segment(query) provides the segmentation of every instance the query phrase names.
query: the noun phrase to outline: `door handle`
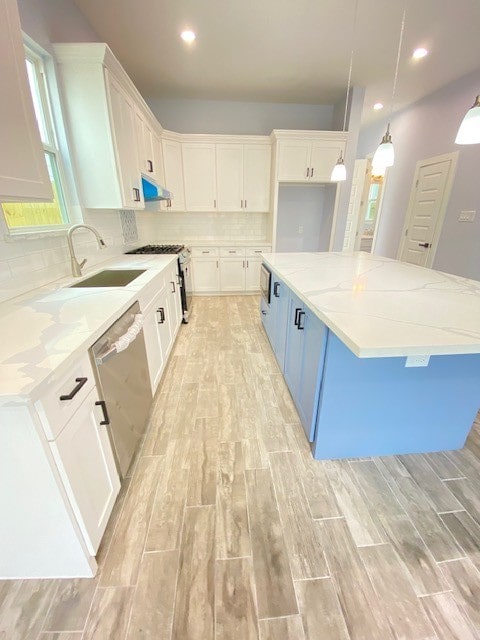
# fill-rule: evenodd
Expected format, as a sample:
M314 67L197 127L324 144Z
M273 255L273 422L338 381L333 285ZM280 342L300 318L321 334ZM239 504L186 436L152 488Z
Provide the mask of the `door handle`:
M101 406L103 414L104 420L100 422L100 425L109 425L110 423L109 417L106 406L106 402L102 400L100 401L96 401L95 404L97 406Z
M305 325L303 324L301 327L301 318L305 316L305 312L304 311L300 311L298 315L298 319L297 328L299 330L304 330Z
M418 246L426 248L429 248L431 246L430 243L419 243Z
M294 323L298 328L299 317L299 313L303 310L300 308L296 308L295 311L295 315Z
M274 296L278 298L279 296L278 290L280 285L280 283L279 282L275 282L274 285Z
M62 395L58 398L62 401L72 400L74 397L86 383L88 379L87 377L81 377L74 379L76 380L74 381L78 383L69 394Z

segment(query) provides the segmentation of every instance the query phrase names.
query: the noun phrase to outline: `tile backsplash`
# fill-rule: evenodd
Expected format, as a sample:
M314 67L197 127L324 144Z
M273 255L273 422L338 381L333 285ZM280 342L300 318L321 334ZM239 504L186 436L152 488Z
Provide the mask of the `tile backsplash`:
M107 246L101 252L91 231L79 230L74 233L74 247L78 259L87 258L89 267L124 253L129 248L151 243L227 242L237 241L269 243L268 234L269 213L211 213L127 211L107 210L85 210L84 222L98 229ZM71 272L69 253L65 234L26 237L9 240L0 232L0 302L4 301L63 277L69 276Z

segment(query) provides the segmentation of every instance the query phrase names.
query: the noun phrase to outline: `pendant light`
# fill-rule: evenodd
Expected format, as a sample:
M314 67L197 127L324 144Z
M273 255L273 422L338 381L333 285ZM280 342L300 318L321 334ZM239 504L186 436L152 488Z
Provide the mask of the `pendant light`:
M372 164L381 171L394 164L394 149L390 132L390 122L388 122L386 131L372 159ZM401 26L394 79L392 93L389 116L389 121L392 114L395 95L398 75L399 64L403 38L406 14L406 10L404 8Z
M480 143L480 95L477 95L474 104L467 112L459 128L455 141L456 144L467 145Z
M353 62L355 40L356 24L358 0L355 0L354 16L352 30L352 46L350 58L347 88L344 117L342 132L345 132L349 96L350 92L352 68ZM340 182L346 180L346 169L342 152L341 152L337 162L332 171L330 180L333 182Z

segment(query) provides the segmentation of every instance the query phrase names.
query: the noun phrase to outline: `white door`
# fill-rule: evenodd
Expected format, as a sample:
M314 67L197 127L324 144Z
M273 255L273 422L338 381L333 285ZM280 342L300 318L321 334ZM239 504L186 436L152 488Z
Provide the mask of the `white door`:
M51 182L49 178L44 152L34 112L30 90L28 85L24 50L17 4L16 0L3 0L0 4L0 76L2 84L2 95L0 107L0 138L1 142L0 163L0 198L4 201L51 201L53 197Z
M362 195L364 187L365 176L367 172L367 159L361 159L355 161L354 171L352 181L352 185L349 203L343 246L343 251L354 251L355 239L362 199Z
M220 290L219 275L219 261L217 257L211 258L192 258L192 271L193 289L195 293L202 293L217 292Z
M243 208L243 145L239 144L217 144L216 149L217 196L217 209L220 211L241 211Z
M301 141L295 141L291 142L278 142L278 181L303 182L309 181L309 174L311 145L309 142Z
M99 424L103 417L99 407L94 406L97 399L96 389L92 389L88 396L57 438L51 445L64 485L80 526L85 536L86 542L92 555L96 554L120 487L120 481L116 468L106 426Z
M209 144L183 143L182 148L185 194L185 204L187 211L212 211L216 210L216 187L215 164L215 144Z
M220 290L226 292L232 292L245 291L245 258L220 258Z
M185 211L185 202L181 144L178 142L164 139L162 142L165 179L165 187L172 193L173 197L168 209L171 211Z
M243 188L243 207L246 211L255 212L269 212L270 194L271 150L270 145L244 145L244 165Z
M418 162L412 188L405 222L403 239L399 253L400 260L422 266L431 267L440 234L442 224L449 198L458 152Z

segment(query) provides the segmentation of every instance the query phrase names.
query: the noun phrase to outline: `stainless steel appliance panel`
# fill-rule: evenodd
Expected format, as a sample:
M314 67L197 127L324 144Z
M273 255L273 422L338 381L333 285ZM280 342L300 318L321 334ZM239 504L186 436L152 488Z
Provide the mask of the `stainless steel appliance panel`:
M267 304L270 304L271 275L270 270L263 263L261 267L260 278L260 286L261 294Z
M97 376L101 398L105 404L106 414L105 418L109 421L109 433L121 477L125 476L137 448L145 430L149 417L152 399L143 329L142 328L125 350L117 352L114 345L128 330L134 322L136 314L141 312L137 302L124 313L91 348L91 357Z

